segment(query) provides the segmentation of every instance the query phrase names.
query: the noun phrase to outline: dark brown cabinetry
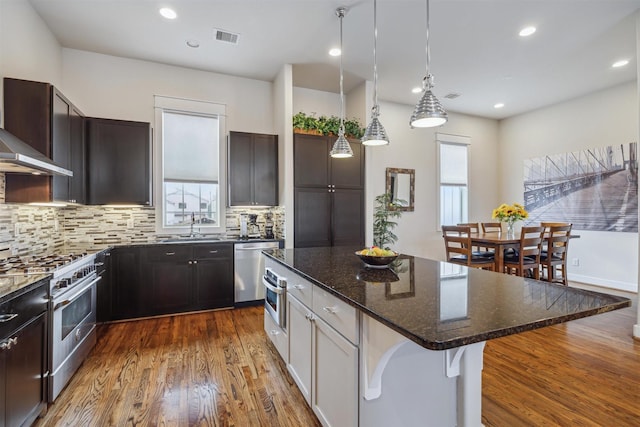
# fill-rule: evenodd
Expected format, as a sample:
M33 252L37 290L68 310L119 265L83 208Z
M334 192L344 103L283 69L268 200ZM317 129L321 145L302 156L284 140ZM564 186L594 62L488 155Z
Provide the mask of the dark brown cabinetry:
M103 320L119 320L140 317L142 316L143 301L141 297L143 283L140 272L140 260L141 248L137 247L117 247L112 250L110 260L110 282L106 282L108 286L107 292L102 293L103 297L106 293L110 296ZM97 303L98 307L102 306L100 298Z
M278 206L278 135L257 134L240 132L230 132L229 139L229 163L228 167L229 185L229 206Z
M329 154L335 138L330 137L294 134L294 246L299 247L353 245L359 246L364 244L364 147L358 141L349 141L355 156L344 159L332 159Z
M151 165L150 124L145 122L137 122L96 118L87 118L87 162L88 178L87 182L88 204L92 205L113 204L130 204L151 205Z
M84 115L63 94L50 84L9 78L4 78L5 129L18 137L54 161L57 165L73 171L73 177L59 176L35 176L24 174L6 174L6 201L23 203L34 202L50 202L55 201L77 203L84 203L85 199L84 183L85 179L85 166Z
M148 292L145 298L150 315L165 314L228 307L233 307L234 292L233 287L233 244L221 243L215 244L169 245L162 245L146 248L144 252L143 264L143 276L148 278L148 285L144 291Z
M47 320L46 313L47 291L47 280L42 285L0 305L0 312L5 318L0 329L0 426L14 426L31 425L37 417L46 407L46 366Z
M110 292L100 292L98 300L98 307L103 306L102 321L127 319L234 306L233 260L233 243L198 243L196 244L163 244L135 247L118 247L112 250L109 261L110 279L109 286ZM104 298L108 298L108 307L104 306Z

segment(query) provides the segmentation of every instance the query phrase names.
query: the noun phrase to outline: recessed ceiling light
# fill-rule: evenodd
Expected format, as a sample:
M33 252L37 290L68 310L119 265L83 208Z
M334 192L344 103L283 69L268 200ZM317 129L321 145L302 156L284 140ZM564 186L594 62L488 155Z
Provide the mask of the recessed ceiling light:
M418 94L416 93L421 93L423 89L421 88L423 87L414 87L411 91L413 92L411 93Z
M629 64L629 60L623 59L625 60L620 60L613 63L612 66L614 68L622 67L627 65Z
M166 8L160 8L159 12L164 18L169 19L176 19L177 15L177 13L172 9L164 7Z
M192 48L198 48L200 45L199 41L194 39L190 39L186 41L187 46L191 47Z
M536 27L532 26L529 26L524 28L519 32L519 36L524 37L530 36L536 32Z
M332 56L336 57L341 55L341 49L339 48L333 48L329 50L329 55Z
M503 103L496 103L494 106L494 108L498 109L503 108L505 104Z

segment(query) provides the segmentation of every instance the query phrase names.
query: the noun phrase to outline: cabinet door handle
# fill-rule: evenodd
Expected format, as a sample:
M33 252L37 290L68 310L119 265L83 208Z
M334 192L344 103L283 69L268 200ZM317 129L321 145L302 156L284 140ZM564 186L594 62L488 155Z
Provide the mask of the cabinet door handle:
M275 330L271 330L270 333L270 335L275 336L281 333L279 332L281 331Z
M197 264L199 262L197 260L193 260L193 264Z
M170 256L176 255L175 254L175 252L166 252L165 255Z
M333 314L337 314L337 310L336 307L331 307L325 306L327 307L323 307L323 310L328 313Z
M307 313L305 316L306 319L310 321L314 321L315 320L315 316L311 313Z
M17 317L19 315L16 313L12 314L4 314L0 315L0 323L8 322L9 321Z
M292 287L297 290L303 290L304 288L304 286L299 284L295 285Z
M13 345L17 345L17 337L13 337L15 338L9 338L7 341L0 343L0 350L9 350Z
M218 250L210 250L209 252L210 254L214 254L218 253Z
M190 259L188 262L189 265L192 265L193 263Z

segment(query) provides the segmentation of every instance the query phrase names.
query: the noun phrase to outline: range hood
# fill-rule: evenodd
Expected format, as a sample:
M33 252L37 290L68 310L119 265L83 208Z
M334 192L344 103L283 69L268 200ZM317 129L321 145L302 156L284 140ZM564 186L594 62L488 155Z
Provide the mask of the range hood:
M73 176L73 172L57 165L44 155L4 129L0 127L0 172L25 173L40 175L54 175Z

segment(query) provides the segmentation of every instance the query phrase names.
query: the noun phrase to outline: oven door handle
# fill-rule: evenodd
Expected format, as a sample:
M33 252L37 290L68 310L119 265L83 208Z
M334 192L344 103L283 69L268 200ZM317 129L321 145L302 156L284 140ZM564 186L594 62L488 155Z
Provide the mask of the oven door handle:
M74 301L74 300L88 289L90 288L100 280L101 280L102 276L98 276L87 284L83 286L80 290L74 293L61 302L54 302L54 311L69 304Z
M270 283L263 277L262 282L265 287L275 293L279 295L283 294L284 290L284 289L273 285Z

